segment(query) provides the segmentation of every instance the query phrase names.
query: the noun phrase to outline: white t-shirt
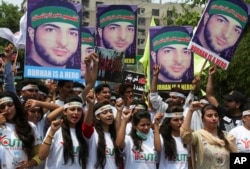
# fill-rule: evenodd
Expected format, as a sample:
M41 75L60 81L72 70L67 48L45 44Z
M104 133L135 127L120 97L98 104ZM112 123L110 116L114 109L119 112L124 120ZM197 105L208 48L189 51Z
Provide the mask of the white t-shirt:
M7 169L16 169L16 167L21 160L27 161L27 156L25 152L23 151L22 144L21 140L19 139L14 131L15 131L15 124L10 123L6 122L4 127L5 128L1 127L0 136L0 140L3 151L5 152L0 153L6 157L0 156L1 157L0 162L1 160L1 165L5 167ZM29 123L32 128L33 131L35 136L35 141L34 145L42 144L41 143L41 141L37 132L36 126L32 123Z
M160 134L161 145L162 149L160 154L159 169L188 169L188 152L187 148L184 147L180 137L172 137L175 139L177 151L177 157L175 161L169 161L165 156L165 147L163 143L163 139L161 135Z
M45 169L70 169L68 168L77 169L82 169L82 168L79 163L79 143L77 139L75 128L70 128L70 132L74 150L74 163L72 163L71 159L69 159L67 164L64 164L63 149L64 151L63 143L64 145L63 139L62 132L61 128L59 128L54 135L54 138L52 139L52 143L51 143L49 156L47 157L46 162ZM47 135L50 129L49 127Z
M239 126L234 128L233 128L229 133L235 136L235 141L237 148L238 152L250 153L250 130L247 129L243 126Z
M97 154L98 138L98 134L94 128L94 131L90 138L88 139L85 137L84 137L86 140L89 146L89 156L87 165L87 169L95 169L95 165L97 160ZM112 141L110 133L108 133L104 132L104 136L106 144L106 148L105 153L106 151L106 163L104 169L118 169L118 167L115 162L115 154L113 141Z
M132 139L131 136L125 136L125 146L123 150L123 153L125 157L124 166L125 169L156 169L156 164L158 160L158 154L155 150L154 148L154 144L153 135L151 134L149 134L147 140L143 141L142 144L141 149L144 151L140 152L134 150L134 144Z

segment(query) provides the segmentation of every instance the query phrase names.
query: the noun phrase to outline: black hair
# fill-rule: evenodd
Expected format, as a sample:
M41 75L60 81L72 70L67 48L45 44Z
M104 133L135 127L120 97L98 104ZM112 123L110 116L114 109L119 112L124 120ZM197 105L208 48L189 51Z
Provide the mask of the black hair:
M127 88L132 88L133 90L133 85L134 87L133 83L127 82L123 82L125 83L121 83L119 87L119 93L121 97L124 96L125 92Z
M0 98L7 97L11 97L13 100L14 105L16 110L15 117L14 115L13 119L15 126L15 128L13 132L15 132L17 136L21 141L22 143L22 147L25 153L27 154L29 160L30 159L35 155L34 149L35 139L35 135L33 130L28 121L26 114L22 105L17 95L9 91L4 91L6 92L0 92Z
M110 89L111 90L110 86L108 84L104 83L97 85L94 90L95 90L95 94L96 92L97 94L101 92L103 89L104 88L106 87Z
M160 128L160 134L162 135L164 147L165 157L169 159L171 161L175 160L177 156L177 149L175 140L172 135L172 129L170 125L171 118L165 117L167 118L164 118L163 122ZM166 113L179 112L183 112L183 107L177 106L173 106L168 108ZM186 146L185 144L184 147Z
M71 160L71 163L74 163L74 159L73 144L70 132L70 128L69 123L66 117L67 116L63 116L62 133L64 143L63 146L64 147L63 152L64 162L65 164L68 163L69 159ZM82 126L84 114L83 116L83 113L80 119L76 124L76 128L75 128L77 139L79 143L79 157L78 161L80 165L81 165L83 169L86 169L89 149L88 151L88 145L86 141L83 137L81 128ZM74 101L82 103L82 99L78 96L73 96L66 98L65 103L73 102ZM65 112L67 110L66 108Z
M208 104L204 106L201 110L202 116L201 116L203 120L206 111L209 110L213 110L217 112L219 115L219 111L217 107L211 104ZM217 126L217 133L218 137L224 141L225 143L225 148L230 151L229 144L228 140L225 138L225 135L221 129Z
M138 110L132 117L132 126L135 126L137 126L143 117L144 118L149 119L151 122L151 117L149 112L146 110ZM130 134L133 141L135 150L138 151L143 151L141 147L142 143L143 140L137 136L136 131L137 130L133 127L131 129L131 130Z
M95 127L96 131L98 134L97 152L97 160L95 166L95 168L99 168L104 169L104 167L106 163L106 156L105 151L106 143L104 135L104 132L101 123L101 121L95 118ZM114 146L115 158L115 162L117 166L119 166L120 154L120 152L118 148L115 143L115 142L117 135L115 125L115 121L113 121L113 122L109 127L109 132ZM103 102L99 102L94 105L94 112L101 107L109 104L108 100Z

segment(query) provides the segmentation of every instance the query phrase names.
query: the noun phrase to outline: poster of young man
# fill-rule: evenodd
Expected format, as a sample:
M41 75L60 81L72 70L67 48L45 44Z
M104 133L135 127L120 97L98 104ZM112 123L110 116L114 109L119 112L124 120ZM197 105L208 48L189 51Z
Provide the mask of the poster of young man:
M29 0L28 3L27 34L26 47L26 56L25 61L24 76L30 78L62 79L77 80L81 77L80 65L81 61L81 30L80 25L82 10L82 5L61 0Z
M125 52L125 63L134 64L136 55L136 42L137 20L137 5L97 5L97 23L96 27L97 37L96 35L97 42L97 46L109 49L115 50L118 52Z
M188 49L188 45L190 41L193 30L191 26L166 26L164 27L160 26L150 27L150 50L151 58L150 62L151 70L153 70L153 66L161 64L161 68L158 77L157 90L162 91L169 91L173 87L179 87L185 90L190 90L192 85L191 84L194 77L193 68L193 53ZM152 71L151 76L152 78Z
M102 81L110 82L121 83L123 78L123 74L124 60L125 56L123 52L118 52L114 50L104 48L100 47L95 47L95 54L96 52L99 57L99 61L98 72L97 80Z
M212 62L226 71L238 44L242 36L244 28L245 28L248 22L249 18L248 6L244 1L240 0L210 0L200 20L195 33L189 45L189 49L196 53L202 57Z

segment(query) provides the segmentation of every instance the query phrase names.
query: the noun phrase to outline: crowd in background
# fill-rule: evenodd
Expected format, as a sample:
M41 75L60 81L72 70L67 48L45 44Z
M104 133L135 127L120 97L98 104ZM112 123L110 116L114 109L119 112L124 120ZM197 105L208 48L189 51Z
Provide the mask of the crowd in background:
M133 84L127 81L111 88L108 83L101 83L95 86L98 69L98 56L94 53L85 58L86 69L85 84L68 80L44 80L24 79L17 90L14 84L14 73L10 58L11 51L7 51L5 55L3 70L4 74L4 81L3 92L0 93L0 168L12 169L41 168L54 169L58 168L117 169L129 168L148 169L165 169L212 168L229 169L229 156L231 152L250 152L249 144L250 140L250 110L244 107L246 97L238 91L234 91L224 96L224 103L220 104L214 96L213 76L216 72L216 67L212 66L209 70L209 76L206 88L206 96L196 99L194 93L199 87L200 78L196 77L192 83L192 89L188 94L179 88L172 88L167 97L163 98L157 90L157 81L161 65L154 66L150 91L145 93L139 98L135 99Z

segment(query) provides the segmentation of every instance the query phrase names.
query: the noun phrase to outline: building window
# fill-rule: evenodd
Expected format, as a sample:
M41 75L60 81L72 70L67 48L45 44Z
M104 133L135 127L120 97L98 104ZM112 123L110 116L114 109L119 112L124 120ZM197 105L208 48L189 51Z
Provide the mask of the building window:
M140 46L144 46L145 44L145 39L138 39L138 45Z
M169 17L173 17L173 11L169 10L167 10L167 16Z
M89 18L89 12L88 11L84 11L83 14L84 19L85 18Z
M144 14L145 12L145 8L138 8L138 12L136 13L140 14Z
M87 7L88 9L89 5L89 0L84 0L83 2L82 0L83 6L83 7Z
M145 25L145 18L139 18L138 21L138 25Z
M159 16L159 9L152 9L152 16Z
M145 36L145 29L138 29L138 35L143 36Z
M99 4L103 4L103 2L100 2L96 1L96 6L101 5Z
M143 55L144 53L144 49L138 49L137 51L137 55Z
M86 22L83 22L83 26L88 26L90 25Z

